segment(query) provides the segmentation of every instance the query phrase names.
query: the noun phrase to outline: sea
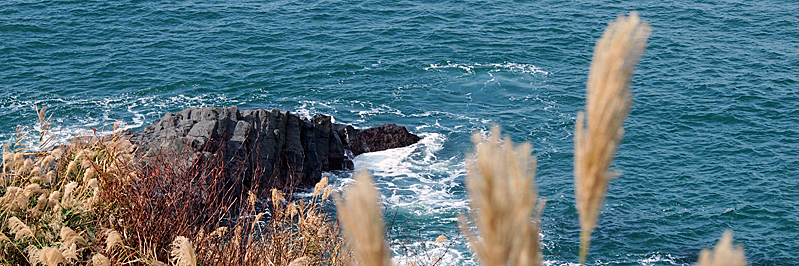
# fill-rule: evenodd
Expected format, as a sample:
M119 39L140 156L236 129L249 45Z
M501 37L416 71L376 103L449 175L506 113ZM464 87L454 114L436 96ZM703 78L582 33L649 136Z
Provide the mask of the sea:
M307 116L321 113L361 128L396 122L423 138L410 147L364 154L355 158L356 166L370 169L378 186L394 260L401 265L440 259L439 265L477 265L477 261L457 224L458 216L469 212L469 198L465 188L465 162L474 148L469 136L497 124L514 143L531 142L538 162L536 181L539 197L546 200L540 231L545 265L574 265L578 262L579 226L573 191L573 142L576 114L585 107L585 87L594 44L610 21L634 11L652 26L652 33L631 84L634 102L613 168L621 174L611 182L587 260L590 265L693 265L702 249L714 246L725 230L732 230L736 244L744 247L750 265L797 265L799 253L799 2L786 0L609 1L449 0L228 0L102 1L90 0L2 0L0 10L0 142L13 143L18 126L38 131L36 108L48 107L57 141L65 142L75 135L111 131L116 122L124 129L141 130L166 113L199 106L281 109ZM338 191L352 183L352 171L326 173ZM443 234L449 241L434 243Z

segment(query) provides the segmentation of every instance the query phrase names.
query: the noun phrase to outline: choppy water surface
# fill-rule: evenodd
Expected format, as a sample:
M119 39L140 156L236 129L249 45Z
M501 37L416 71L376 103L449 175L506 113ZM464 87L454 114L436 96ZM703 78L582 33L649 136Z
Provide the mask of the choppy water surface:
M464 239L457 236L456 216L469 210L464 185L464 160L471 146L469 134L499 123L515 142L531 141L539 162L537 181L541 196L547 199L542 230L546 263L561 266L578 260L578 219L574 204L572 177L573 128L576 114L584 104L584 88L593 45L606 25L618 15L635 10L653 26L653 32L632 84L635 100L615 167L624 174L610 185L608 200L593 239L590 260L594 265L691 265L702 247L712 246L724 230L731 229L753 265L790 265L799 260L799 101L797 89L799 62L799 4L791 1L703 1L689 4L669 1L643 1L639 3L587 1L206 1L10 1L0 3L0 140L11 139L16 125L32 125L36 118L32 106L50 106L62 137L105 127L120 119L129 128L143 128L166 112L193 106L239 106L243 108L278 108L308 115L325 112L337 121L363 127L398 122L424 138L411 147L359 156L355 164L368 166L375 175L396 232L391 244L399 261L414 261L423 257L404 250L430 245L431 257L442 256L446 265L475 265ZM449 249L431 243L443 232L455 242ZM351 182L351 173L330 174L340 188Z

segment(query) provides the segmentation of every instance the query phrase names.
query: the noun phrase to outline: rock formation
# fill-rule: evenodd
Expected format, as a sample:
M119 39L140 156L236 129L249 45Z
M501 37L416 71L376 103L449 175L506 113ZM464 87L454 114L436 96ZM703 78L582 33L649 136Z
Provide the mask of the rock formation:
M193 152L199 158L224 155L226 169L233 180L228 181L238 185L267 187L310 186L321 180L321 173L327 171L353 169L351 157L363 153L407 146L420 141L419 137L407 131L404 127L391 124L360 130L348 125L332 123L329 116L318 114L309 120L296 114L286 111L257 109L253 110L239 110L235 107L206 107L188 109L175 113L168 113L140 132L128 132L131 141L139 147L139 152L145 158L167 153L180 153Z

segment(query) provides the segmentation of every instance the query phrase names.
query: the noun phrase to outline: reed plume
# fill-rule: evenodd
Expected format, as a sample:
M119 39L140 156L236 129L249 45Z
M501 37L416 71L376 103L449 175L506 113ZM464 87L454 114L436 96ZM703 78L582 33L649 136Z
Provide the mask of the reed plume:
M310 265L311 261L309 257L303 256L304 257L297 258L290 262L288 266L305 266Z
M106 249L105 247L106 252L111 252L116 246L120 246L120 247L124 246L124 243L121 236L118 232L118 231L112 229L108 229L106 232Z
M177 236L172 243L172 249L170 253L172 258L171 260L172 264L179 266L196 266L197 258L192 242L188 238L181 236Z
M388 266L392 265L390 259L391 253L387 244L384 240L384 229L377 191L372 181L372 175L365 169L355 174L356 183L344 192L344 200L334 194L334 198L342 226L359 263L363 265L376 266Z
M704 249L700 254L698 261L695 265L698 266L746 266L747 262L743 248L739 246L733 248L732 241L733 237L731 231L725 231L722 237L712 251L708 249Z
M56 266L62 263L66 264L67 261L63 254L56 248L52 247L44 247L37 252L37 257L36 261L40 263L44 264L48 266ZM35 265L38 263L30 263Z
M74 243L70 245L62 245L59 249L64 258L66 258L67 262L73 263L78 261L79 260L78 256L77 245Z
M30 227L29 227L17 217L12 217L8 219L8 227L11 233L15 235L15 240L18 241L22 239L29 238L34 238L34 234Z
M630 110L632 102L629 86L634 68L642 56L646 42L651 30L647 23L640 20L636 13L632 12L629 17L621 16L609 25L595 46L587 84L587 105L585 114L580 112L577 117L575 132L575 195L581 230L580 264L584 266L590 243L590 239L606 194L608 183L616 174L608 170L614 158L624 132L622 126Z
M62 246L69 246L76 243L78 244L85 245L87 243L85 239L72 229L67 226L63 226L61 229L60 234L59 234L62 240Z
M97 253L93 255L92 260L92 265L95 266L110 266L111 264L111 262L108 257L105 256L99 253Z
M504 141L500 140L500 130L498 126L493 126L489 138L485 141L480 133L475 133L472 138L476 146L475 158L467 162L467 180L466 185L471 199L472 219L481 235L480 240L472 233L463 217L461 219L461 228L465 233L482 265L540 265L542 258L539 237L540 216L544 205L543 200L537 204L537 190L534 184L536 161L531 155L532 148L529 142L514 146L509 137L505 137Z

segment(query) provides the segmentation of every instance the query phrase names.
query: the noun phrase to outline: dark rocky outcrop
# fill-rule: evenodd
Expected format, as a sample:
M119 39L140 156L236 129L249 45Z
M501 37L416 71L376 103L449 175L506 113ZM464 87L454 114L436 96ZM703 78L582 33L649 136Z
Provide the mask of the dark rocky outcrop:
M348 125L332 123L330 116L318 114L310 119L286 111L257 109L253 110L239 110L235 107L205 107L188 109L175 113L168 113L140 132L127 132L131 141L139 147L139 153L145 158L167 153L195 153L197 159L224 154L226 168L232 178L231 182L247 186L256 185L264 187L311 186L320 180L322 171L353 169L351 157L363 153L407 146L419 141L419 137L407 131L404 127L391 124L360 130Z

